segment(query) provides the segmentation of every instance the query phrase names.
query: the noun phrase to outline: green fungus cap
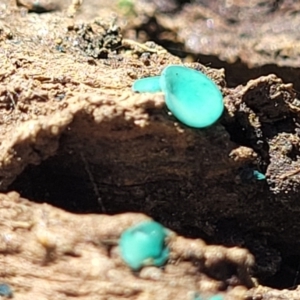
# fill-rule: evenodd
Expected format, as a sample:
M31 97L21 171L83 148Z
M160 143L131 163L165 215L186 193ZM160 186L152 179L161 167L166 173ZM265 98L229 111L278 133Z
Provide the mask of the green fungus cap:
M215 83L203 73L183 66L175 65L170 65L163 70L160 79L160 85L162 90L165 94L165 99L167 107L178 120L188 126L196 128L203 128L213 125L220 117L224 111L223 97L219 89Z
M161 266L165 264L168 259L169 254L169 250L165 244L165 239L168 234L167 230L160 224L156 222L152 221L147 221L139 224L135 226L129 228L122 233L119 244L121 256L124 261L134 270L139 270L142 266L148 265Z
M203 73L199 71L179 65L168 65L163 71L161 76L157 76L139 79L134 82L132 89L135 92L148 92L153 93L162 91L165 95L165 101L168 108L171 112L179 121L188 126L196 128L204 128L212 125L219 119L223 112L224 108L223 97L217 85Z

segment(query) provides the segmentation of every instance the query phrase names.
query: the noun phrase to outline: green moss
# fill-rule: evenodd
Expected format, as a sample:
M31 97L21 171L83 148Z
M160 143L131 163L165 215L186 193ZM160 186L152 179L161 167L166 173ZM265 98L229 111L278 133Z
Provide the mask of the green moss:
M118 0L117 5L120 10L126 15L136 15L135 9L134 2L133 0Z

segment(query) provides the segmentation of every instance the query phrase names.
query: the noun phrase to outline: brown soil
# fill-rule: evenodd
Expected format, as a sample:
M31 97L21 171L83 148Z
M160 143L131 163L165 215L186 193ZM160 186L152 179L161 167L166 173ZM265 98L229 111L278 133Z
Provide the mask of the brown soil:
M240 1L232 1L230 8L224 1L194 1L192 5L181 1L99 1L64 3L57 1L7 1L0 5L0 180L0 225L2 229L0 247L1 281L10 285L16 299L192 299L199 293L205 296L221 294L227 299L300 299L299 282L300 240L299 201L300 159L299 102L298 97L299 77L296 27L287 24L288 16L297 24L297 1L273 1L271 5L257 0L251 7ZM166 111L163 94L134 94L130 88L135 79L159 74L166 65L182 63L204 72L218 84L223 94L226 110L220 122L206 130L194 130L179 123ZM175 232L169 242L171 255L165 268L148 267L135 274L119 259L117 240L124 229L148 218L140 213L150 216ZM266 174L268 180L258 181L250 175L254 169ZM182 56L174 56L157 43Z

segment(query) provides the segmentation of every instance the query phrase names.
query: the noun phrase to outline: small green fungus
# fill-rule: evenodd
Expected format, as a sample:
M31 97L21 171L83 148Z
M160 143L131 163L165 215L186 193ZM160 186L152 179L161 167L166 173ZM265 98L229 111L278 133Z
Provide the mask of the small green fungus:
M213 296L212 296L208 299L211 300L224 300L224 297L221 295L215 295Z
M196 293L193 299L194 300L206 300L202 297L197 293Z
M262 173L256 170L253 170L253 175L255 179L259 181L261 180L265 180L266 178L266 176Z
M161 266L165 264L168 259L169 255L169 250L165 243L165 238L167 237L168 233L167 229L160 224L156 222L152 221L146 221L134 226L129 228L122 233L119 244L120 248L120 253L123 260L134 270L138 270L142 267L148 265Z
M250 166L245 166L239 169L238 180L245 184L257 182L255 181L261 181L266 180L266 175L257 170Z
M160 82L160 76L155 76L153 77L149 77L141 79L135 81L132 87L132 90L135 92L147 92L152 93L159 92L161 91Z
M165 94L165 99L166 105L171 112L179 121L188 126L196 128L204 128L212 125L219 119L222 114L224 109L223 96L216 84L202 72L179 65L170 65L164 69L161 75L153 77L140 79L135 81L132 88L136 92L149 92L151 93L161 91Z
M224 297L223 296L219 294L215 295L212 296L207 298L208 297L203 297L201 296L197 293L196 293L193 300L224 300Z

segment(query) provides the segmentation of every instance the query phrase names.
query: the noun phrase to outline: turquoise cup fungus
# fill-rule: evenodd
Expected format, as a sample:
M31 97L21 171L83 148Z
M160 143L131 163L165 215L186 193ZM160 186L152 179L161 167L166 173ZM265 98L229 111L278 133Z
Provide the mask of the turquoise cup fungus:
M168 259L169 255L169 250L165 243L165 238L167 237L168 233L167 229L160 224L156 222L152 221L146 221L139 224L129 228L123 232L120 238L119 244L121 257L130 268L134 270L139 270L142 266L152 265L160 267L165 264Z
M160 80L160 76L153 76L155 77L151 77L140 79L135 81L132 87L132 90L135 92L140 92L138 93L147 92L153 93L157 92L161 92Z
M210 297L206 298L208 297L204 297L200 296L197 292L194 298L194 300L224 300L224 297L223 296L219 294L220 295L214 295Z
M141 79L135 81L132 87L133 91L138 92L148 92L152 93L162 91L165 95L165 99L166 105L173 115L181 122L189 127L200 128L204 128L213 125L220 117L224 110L223 96L216 84L202 72L193 69L178 65L170 65L163 70L161 76L150 77Z
M221 295L215 295L213 296L212 296L208 299L211 300L222 300L225 298Z
M267 179L266 178L266 176L262 173L256 170L253 170L253 175L255 178L255 179L259 181Z

